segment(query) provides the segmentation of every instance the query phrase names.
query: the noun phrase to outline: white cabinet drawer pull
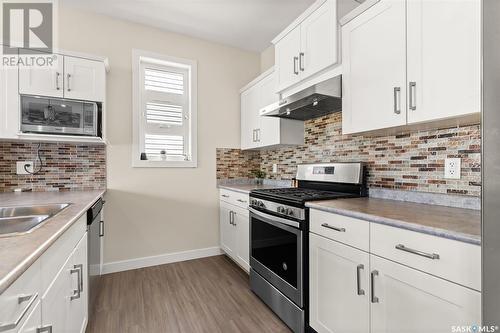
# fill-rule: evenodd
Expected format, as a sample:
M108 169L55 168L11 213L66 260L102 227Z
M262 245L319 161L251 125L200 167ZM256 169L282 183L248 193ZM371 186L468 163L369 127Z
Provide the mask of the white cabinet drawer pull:
M365 269L363 264L359 264L357 267L356 271L357 287L357 295L365 295L365 291L362 289L361 288L361 283L360 278L361 280L360 274L361 276L361 270Z
M322 223L324 224L321 224L321 226L326 228L334 230L340 232L344 232L347 230L344 228L340 228L333 226L330 225L326 223Z
M407 247L402 244L399 244L394 247L397 249L406 252L421 256L431 259L435 260L436 259L440 259L440 258L439 254L433 253L428 253L413 249Z
M371 279L370 287L371 291L371 303L379 303L379 299L376 295L375 297L375 277L379 275L379 273L377 270L373 270L370 275Z
M225 198L228 198L230 196L228 195L222 194L221 196Z
M60 90L59 80L60 78L60 73L58 72L56 72L56 90Z
M246 200L238 199L237 200L239 202L244 203L248 202Z
M38 293L36 293L29 296L20 296L18 299L18 303L20 304L27 301L28 302L27 304L22 310L13 322L9 323L0 323L0 332L2 332L10 330L15 328L21 321L28 311L31 306L37 298L38 297Z
M67 91L70 92L71 90L70 80L72 76L70 76L72 75L68 73L67 76Z
M73 294L74 295L70 296L70 300L73 300L78 299L81 297L81 293L83 288L82 281L82 265L74 265L74 268L70 270L70 274L77 273L77 289L73 290Z

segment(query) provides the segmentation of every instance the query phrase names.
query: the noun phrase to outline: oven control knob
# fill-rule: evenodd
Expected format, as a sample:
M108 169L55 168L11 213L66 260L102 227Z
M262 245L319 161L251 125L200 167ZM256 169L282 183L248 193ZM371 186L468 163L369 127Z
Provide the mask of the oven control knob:
M265 206L263 202L259 200L257 204L258 207L264 208Z
M287 211L287 215L290 216L294 216L294 211L291 209Z
M283 206L278 206L277 208L277 212L280 213L284 213L285 209Z

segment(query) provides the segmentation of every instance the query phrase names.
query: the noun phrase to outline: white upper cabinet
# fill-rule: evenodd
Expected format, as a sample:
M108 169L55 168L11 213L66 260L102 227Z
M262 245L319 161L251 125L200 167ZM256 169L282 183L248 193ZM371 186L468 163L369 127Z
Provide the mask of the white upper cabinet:
M469 326L475 324L480 324L481 313L481 294L478 292L379 257L370 255L372 285L371 296L371 333L394 333L405 332L410 333L433 332L450 332L452 325L461 326Z
M300 49L300 33L301 35L300 26L291 31L275 45L275 59L278 81L278 85L277 90L281 91L294 84L300 81L299 57Z
M278 79L278 83L277 90L281 92L306 79L334 64L338 63L338 36L336 8L336 0L319 0L307 10L295 21L277 37L273 41L275 48L275 63Z
M338 36L337 32L336 7L336 1L327 1L302 22L300 26L301 46L301 50L299 54L299 69L301 72L301 78L304 79L337 62L338 58L337 42Z
M252 93L253 91L249 89L240 93L240 116L241 132L240 130L241 138L241 149L247 149L251 148L254 142L255 138L254 126L252 124L253 119L250 110L251 110L253 101L255 98Z
M280 118L261 116L259 115L257 119L260 120L258 135L258 142L259 146L268 146L280 143ZM278 101L278 95L275 93L277 84L277 75L270 75L264 78L263 78L259 85L259 110L264 107Z
M19 108L18 79L18 68L16 67L1 66L0 69L0 138L7 139L16 138L19 130Z
M272 69L262 74L241 91L241 149L256 149L280 145L295 145L303 143L304 133L304 126L302 121L284 119L273 117L260 116L260 110L270 104L278 102L279 97L276 93L277 77L277 73Z
M19 67L19 93L21 94L73 99L93 101L99 102L104 101L105 93L105 66L103 62L99 61L70 56L57 55L57 57L54 61L54 65L49 68L31 67Z
M382 0L376 5L372 7L342 27L343 94L342 103L343 121L342 125L343 133L352 133L397 126L406 124L406 49L405 26L405 2L398 0Z
M64 94L66 98L81 100L98 101L104 101L105 85L105 67L103 62L97 61L74 57L65 56L64 61L65 87Z
M64 98L64 81L63 77L64 73L64 60L62 55L54 55L56 56L53 62L53 66L49 67L23 66L19 66L19 94L34 95Z
M438 126L454 126L479 121L480 101L480 0L446 1L416 0L407 1L395 0L380 0L353 19L344 24L342 28L343 96L343 133L357 133L417 124L419 128L430 128Z
M480 80L481 62L481 0L445 1L413 0L407 2L408 66L408 123L415 123L470 114L479 112L481 100L480 92L481 84Z

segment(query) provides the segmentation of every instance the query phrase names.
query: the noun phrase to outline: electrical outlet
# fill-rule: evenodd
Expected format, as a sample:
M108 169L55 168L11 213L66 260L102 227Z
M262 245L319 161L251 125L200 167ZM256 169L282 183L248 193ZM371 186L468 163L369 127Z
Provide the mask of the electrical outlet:
M17 172L15 172L19 175L26 175L30 173L33 173L34 169L33 164L34 166L34 162L32 161L18 161L16 164L16 168ZM25 168L26 165L28 167L25 169ZM26 170L27 169L29 172L26 171Z
M461 175L461 159L459 158L446 158L445 161L445 169L444 178L449 179L460 179Z
M277 173L278 169L278 165L277 164L273 164L272 167L272 171L273 173Z

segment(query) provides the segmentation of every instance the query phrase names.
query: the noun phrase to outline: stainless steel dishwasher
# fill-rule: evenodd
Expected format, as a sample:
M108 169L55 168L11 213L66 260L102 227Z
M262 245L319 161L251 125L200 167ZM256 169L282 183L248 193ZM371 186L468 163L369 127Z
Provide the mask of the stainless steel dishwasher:
M87 223L88 251L88 273L89 295L89 305L88 309L89 321L92 317L94 312L97 295L99 291L100 279L102 271L102 259L101 238L104 234L104 222L102 218L102 209L105 201L100 198L87 210Z

